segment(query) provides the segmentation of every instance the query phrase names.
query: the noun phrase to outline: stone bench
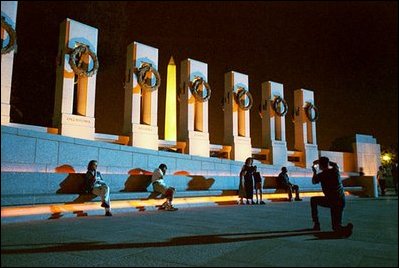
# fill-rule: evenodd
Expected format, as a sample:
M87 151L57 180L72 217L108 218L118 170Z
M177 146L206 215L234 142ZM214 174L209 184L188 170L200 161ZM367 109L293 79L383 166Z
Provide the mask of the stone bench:
M32 173L2 172L1 189L2 194L1 198L2 206L32 205L36 204L55 203L71 203L88 202L94 200L100 199L91 194L82 194L82 186L84 179L84 174L73 173L69 174L65 173ZM193 175L177 176L170 175L165 177L166 183L176 189L176 197L212 196L237 195L239 180L238 176L197 176ZM151 175L147 175L103 174L104 179L110 186L112 200L127 200L157 198L162 197L152 195ZM319 184L313 185L309 177L294 178L289 179L294 184L298 184L301 192L322 192ZM281 193L276 187L276 177L263 177L263 192L267 194ZM363 178L360 182L358 180L344 180L344 185L348 191L360 193L364 190Z

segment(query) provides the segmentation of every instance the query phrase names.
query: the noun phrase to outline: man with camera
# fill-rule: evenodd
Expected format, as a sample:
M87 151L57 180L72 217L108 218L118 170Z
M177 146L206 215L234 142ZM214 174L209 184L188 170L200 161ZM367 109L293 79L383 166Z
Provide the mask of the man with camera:
M340 176L338 165L330 160L326 157L320 157L319 160L315 160L312 167L313 173L312 183L315 184L320 183L324 194L324 196L311 197L310 201L311 205L311 212L314 225L313 230L320 230L320 225L318 217L318 206L329 207L331 211L332 228L336 233L345 237L349 237L352 232L353 226L352 222L345 226L342 226L342 217L345 204L345 196L343 187ZM318 165L321 172L317 174L316 168Z

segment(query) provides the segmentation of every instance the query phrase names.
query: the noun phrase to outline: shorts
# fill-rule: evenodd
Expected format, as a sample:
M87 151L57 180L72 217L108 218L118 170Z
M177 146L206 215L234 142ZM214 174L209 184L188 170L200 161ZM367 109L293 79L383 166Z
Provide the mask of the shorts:
M157 182L153 182L152 184L153 186L153 190L156 192L162 193L160 194L167 196L165 197L173 196L175 189L172 187L167 187L164 185Z

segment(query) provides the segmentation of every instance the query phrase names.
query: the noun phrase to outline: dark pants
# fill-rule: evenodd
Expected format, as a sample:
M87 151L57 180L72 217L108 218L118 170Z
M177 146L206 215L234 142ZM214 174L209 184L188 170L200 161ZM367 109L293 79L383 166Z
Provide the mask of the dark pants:
M335 204L331 204L327 199L325 196L319 196L315 197L311 197L310 201L311 205L311 211L313 222L319 224L318 214L318 210L317 206L327 207L330 208L331 215L332 229L334 230L338 230L341 228L342 224L342 220L343 210L345 206L345 199L341 199L340 201Z
M381 192L381 196L382 194L384 197L385 193L386 185L386 181L385 179L381 179L378 181L380 188Z
M292 198L292 193L294 190L295 194L295 198L298 199L299 199L299 189L298 185L288 184L283 184L285 185L281 185L281 188L285 190L288 194L290 201Z

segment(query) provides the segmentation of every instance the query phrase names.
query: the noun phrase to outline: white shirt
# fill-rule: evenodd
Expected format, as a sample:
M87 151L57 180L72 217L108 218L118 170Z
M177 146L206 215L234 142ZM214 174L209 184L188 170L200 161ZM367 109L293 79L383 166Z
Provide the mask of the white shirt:
M163 178L164 175L161 169L158 168L154 170L153 174L151 179L152 183L155 182L157 182L165 186L166 186L166 185Z

